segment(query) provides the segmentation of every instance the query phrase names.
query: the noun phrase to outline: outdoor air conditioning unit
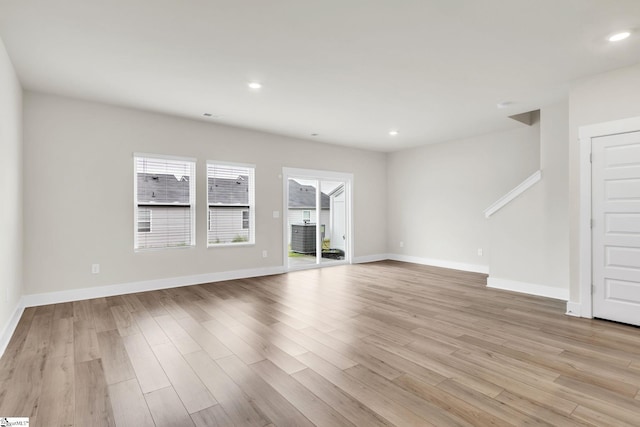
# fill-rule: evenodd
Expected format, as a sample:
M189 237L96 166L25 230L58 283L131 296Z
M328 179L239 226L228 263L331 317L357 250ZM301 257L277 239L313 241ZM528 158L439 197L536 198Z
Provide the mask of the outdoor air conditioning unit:
M316 224L292 224L291 233L291 249L293 252L305 254L314 254L316 251Z

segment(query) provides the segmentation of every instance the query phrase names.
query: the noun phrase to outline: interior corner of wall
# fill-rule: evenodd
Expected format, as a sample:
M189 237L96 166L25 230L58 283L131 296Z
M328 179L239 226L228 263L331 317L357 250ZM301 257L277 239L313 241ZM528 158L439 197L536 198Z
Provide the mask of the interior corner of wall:
M0 357L2 357L13 335L25 308L24 299L22 296L18 301L14 310L11 316L7 320L6 325L0 333Z

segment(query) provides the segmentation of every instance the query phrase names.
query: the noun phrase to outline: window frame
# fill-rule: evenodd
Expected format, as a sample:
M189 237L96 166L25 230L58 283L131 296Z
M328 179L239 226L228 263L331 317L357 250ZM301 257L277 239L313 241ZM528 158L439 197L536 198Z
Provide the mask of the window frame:
M255 203L255 187L256 166L252 164L234 162L211 160L207 160L206 165L206 194L207 226L207 234L206 236L207 248L231 247L246 246L253 246L256 244L255 213L256 208ZM249 175L249 180L248 185L249 189L248 200L248 205L211 205L209 199L209 170L210 166L215 166L231 168L246 169ZM211 207L234 208L242 208L241 225L240 230L247 230L244 226L244 220L243 216L245 211L248 211L248 240L239 242L210 243L209 234L212 230L211 221Z
M158 251L178 249L188 249L196 247L196 187L197 159L195 158L159 154L145 153L133 153L133 178L134 186L133 190L134 234L134 252L141 252ZM140 247L138 235L138 209L141 207L149 209L150 217L152 219L154 203L143 203L141 206L138 201L138 169L137 167L138 159L145 159L165 161L186 162L189 168L189 203L158 204L157 207L165 206L188 207L190 219L190 228L189 232L190 242L184 245L180 245L155 247ZM150 231L141 233L149 233L153 231L152 225L150 222Z

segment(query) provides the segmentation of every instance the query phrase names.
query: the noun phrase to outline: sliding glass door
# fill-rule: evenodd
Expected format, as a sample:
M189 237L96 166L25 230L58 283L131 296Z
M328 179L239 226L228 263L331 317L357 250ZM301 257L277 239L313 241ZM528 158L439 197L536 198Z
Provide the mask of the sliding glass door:
M345 187L346 185L344 181L328 181L324 180L319 182L321 195L326 195L328 207L323 218L324 224L320 227L322 248L319 260L322 264L334 261L341 261L345 259L346 239L346 228Z
M285 257L287 269L292 270L350 262L351 256L350 227L351 175L338 173L284 168L283 176L286 207L284 217L286 252Z
M318 210L316 201L318 190L317 180L304 179L300 177L289 177L288 182L288 204L286 212L287 223L286 227L288 234L288 268L315 265L317 260L317 230L318 224L324 224L324 218L318 218L318 212L323 213L322 205Z

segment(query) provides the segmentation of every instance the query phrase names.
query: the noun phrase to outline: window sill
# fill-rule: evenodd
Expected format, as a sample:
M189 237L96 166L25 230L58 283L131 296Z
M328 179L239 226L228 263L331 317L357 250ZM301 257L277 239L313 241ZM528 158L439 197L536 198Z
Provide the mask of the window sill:
M249 242L243 242L241 243L227 243L213 244L209 244L207 245L207 249L218 248L241 247L255 246L255 243Z
M177 246L173 247L155 248L134 248L134 253L140 253L157 252L171 250L184 250L193 249L197 246L195 245L191 245L187 246Z

